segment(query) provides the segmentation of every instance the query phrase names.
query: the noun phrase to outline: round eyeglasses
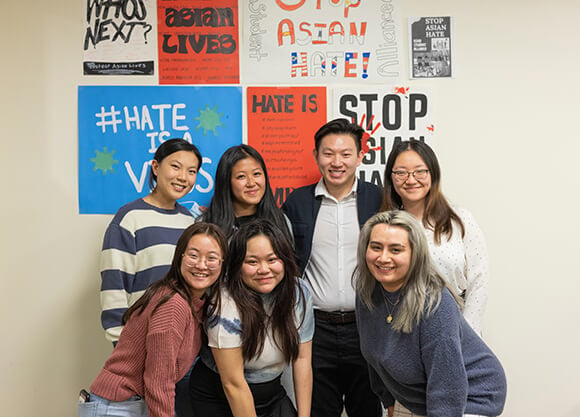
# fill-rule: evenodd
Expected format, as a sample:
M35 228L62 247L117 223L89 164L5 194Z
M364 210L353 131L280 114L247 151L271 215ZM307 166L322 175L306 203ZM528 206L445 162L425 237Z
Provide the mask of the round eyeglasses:
M199 267L202 261L204 262L208 270L215 270L219 268L223 259L216 256L211 255L207 257L200 256L194 253L190 253L186 254L183 254L184 264L189 267Z
M410 171L402 170L392 171L393 176L395 181L399 183L403 183L408 180L409 176L413 175L414 179L418 181L422 181L426 179L429 172L429 169L419 169L414 171Z

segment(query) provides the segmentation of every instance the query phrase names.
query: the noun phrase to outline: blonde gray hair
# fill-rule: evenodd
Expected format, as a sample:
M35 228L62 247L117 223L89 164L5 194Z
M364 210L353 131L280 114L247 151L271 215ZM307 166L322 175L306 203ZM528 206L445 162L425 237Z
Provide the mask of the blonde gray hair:
M392 323L393 329L404 333L410 333L415 325L420 321L424 314L428 317L435 308L439 305L443 288L447 287L461 308L463 303L461 298L456 294L438 270L430 255L428 244L421 226L414 217L405 211L397 210L377 213L366 222L360 234L357 252L357 268L353 276L353 284L357 294L367 308L372 310L375 306L372 299L373 290L379 285L367 266L366 255L372 229L379 223L401 228L407 232L411 251L411 256L409 270L400 291L400 305Z

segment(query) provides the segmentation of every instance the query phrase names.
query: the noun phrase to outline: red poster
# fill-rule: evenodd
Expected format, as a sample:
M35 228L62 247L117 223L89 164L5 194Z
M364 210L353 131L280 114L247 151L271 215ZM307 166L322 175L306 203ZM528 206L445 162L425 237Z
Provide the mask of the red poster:
M314 134L326 121L326 87L248 87L247 96L248 144L257 149L265 159L271 184L277 202L280 206L291 191L295 188L315 182L319 179L320 175L312 155L314 147Z
M159 84L239 84L239 25L237 0L158 0L158 39L159 61Z

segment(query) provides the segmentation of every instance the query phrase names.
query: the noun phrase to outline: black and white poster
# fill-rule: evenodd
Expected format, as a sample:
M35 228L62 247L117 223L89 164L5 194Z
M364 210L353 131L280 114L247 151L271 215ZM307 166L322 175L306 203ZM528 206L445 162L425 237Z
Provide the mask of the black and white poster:
M156 0L84 0L85 4L83 20L83 49L84 53L83 66L83 75L152 75L154 71L154 63L156 55Z
M410 56L411 60L410 64L411 78L448 78L453 76L452 31L452 18L448 16L444 17L431 17L409 18L410 46L411 50Z

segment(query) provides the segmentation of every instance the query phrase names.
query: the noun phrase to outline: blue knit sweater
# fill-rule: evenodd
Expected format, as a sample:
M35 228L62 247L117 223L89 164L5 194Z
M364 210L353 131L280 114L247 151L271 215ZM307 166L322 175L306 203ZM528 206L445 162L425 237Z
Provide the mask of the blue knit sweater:
M372 297L375 307L371 311L357 298L356 311L362 352L369 365L372 387L385 406L393 405L395 399L415 414L431 417L460 417L467 413L493 417L501 414L506 399L506 377L500 362L483 341L472 329L463 317L454 299L447 289L443 290L440 304L428 317L424 316L408 335L395 331L386 323L387 311L383 298L385 293L391 301L397 298L397 294L386 293L378 283ZM391 312L395 318L400 304Z

